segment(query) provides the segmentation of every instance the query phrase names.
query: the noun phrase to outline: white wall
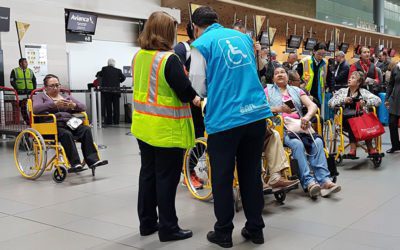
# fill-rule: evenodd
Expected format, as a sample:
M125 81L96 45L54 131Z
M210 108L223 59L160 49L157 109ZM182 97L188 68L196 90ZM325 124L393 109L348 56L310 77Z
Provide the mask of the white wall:
M91 83L95 78L96 73L101 70L102 67L107 65L107 61L110 57L116 60L116 67L122 70L122 66L131 66L133 56L139 48L130 43L103 41L94 40L92 43L67 43L67 49L69 56L70 84L71 89L87 89L87 83ZM121 85L132 86L132 78L128 77Z
M25 43L40 44L47 44L48 52L48 71L59 76L61 81L67 83L68 81L68 66L66 48L64 10L66 8L88 11L103 14L134 18L147 18L153 11L160 10L166 10L180 21L180 15L179 10L166 9L160 7L161 0L119 0L117 1L103 0L21 0L0 0L0 7L10 7L10 31L1 33L1 46L4 52L4 65L6 85L9 85L9 73L14 67L18 66L19 52L15 24L15 20L31 24L22 42L22 48ZM117 33L121 34L120 30L113 30ZM86 65L82 62L82 68ZM120 38L123 36L114 36ZM120 28L126 28L126 26Z

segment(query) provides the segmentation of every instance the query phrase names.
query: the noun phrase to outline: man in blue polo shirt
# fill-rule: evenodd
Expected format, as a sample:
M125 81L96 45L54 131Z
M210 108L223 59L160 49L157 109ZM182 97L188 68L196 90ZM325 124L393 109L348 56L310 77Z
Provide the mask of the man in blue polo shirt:
M205 124L208 135L208 150L211 166L211 173L215 215L217 220L213 230L206 235L209 241L223 247L232 247L233 220L234 214L232 186L235 164L237 168L243 207L247 221L241 233L244 237L258 244L264 243L263 231L264 225L262 214L264 203L262 190L261 171L261 157L265 132L265 118L272 116L267 100L257 74L254 52L253 42L250 37L235 30L225 28L218 23L218 17L215 11L209 7L200 7L194 11L192 18L195 40L191 45L191 67L190 76L193 86L200 96L207 97L207 105L205 115Z

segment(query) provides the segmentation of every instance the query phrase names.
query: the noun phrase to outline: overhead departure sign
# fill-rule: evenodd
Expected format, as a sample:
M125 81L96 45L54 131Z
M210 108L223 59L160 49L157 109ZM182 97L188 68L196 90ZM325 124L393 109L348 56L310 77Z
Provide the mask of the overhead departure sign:
M67 28L68 31L89 34L94 34L95 32L97 21L97 17L96 15L79 12L74 11L70 11L68 15Z

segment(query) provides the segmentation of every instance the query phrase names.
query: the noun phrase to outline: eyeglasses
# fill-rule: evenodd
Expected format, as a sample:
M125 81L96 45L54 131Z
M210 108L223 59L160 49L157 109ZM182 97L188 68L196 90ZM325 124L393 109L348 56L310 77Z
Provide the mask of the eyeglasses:
M47 85L46 87L53 89L58 88L60 88L61 84L55 84L53 85Z

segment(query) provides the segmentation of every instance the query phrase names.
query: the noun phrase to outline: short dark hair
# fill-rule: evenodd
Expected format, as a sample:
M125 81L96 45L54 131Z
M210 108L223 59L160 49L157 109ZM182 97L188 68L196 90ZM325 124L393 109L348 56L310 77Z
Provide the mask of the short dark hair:
M201 28L205 28L215 23L218 23L218 16L217 14L211 7L207 6L204 6L197 8L192 15L192 20L195 25L201 27Z
M19 63L20 65L23 61L27 61L27 59L25 58L21 58L19 59Z
M195 38L194 39L193 28L192 23L189 22L187 25L186 30L187 34L189 38L189 39L194 40Z
M232 27L235 28L236 27L240 29L245 28L245 26L242 20L237 20L233 25Z
M388 55L387 51L383 51L382 54L384 56L388 56Z
M327 50L326 44L322 42L320 42L316 44L313 49L314 51L323 50L321 49Z
M44 77L43 82L45 86L47 86L47 82L52 78L56 78L59 82L59 80L58 76L57 76L53 74L48 74Z

